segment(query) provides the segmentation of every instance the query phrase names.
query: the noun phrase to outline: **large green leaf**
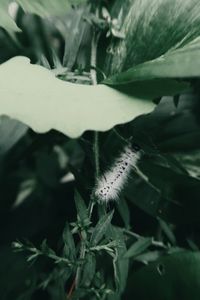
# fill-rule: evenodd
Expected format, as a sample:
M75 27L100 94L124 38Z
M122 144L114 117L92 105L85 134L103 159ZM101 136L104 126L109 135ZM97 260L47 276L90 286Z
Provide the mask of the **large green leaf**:
M179 299L186 300L190 299L197 300L199 299L200 291L200 285L199 281L200 271L200 252L178 251L180 252L171 255L162 257L154 263L150 264L146 267L144 267L140 270L133 273L133 274L130 278L125 299L130 300L128 299L159 300L161 299L166 300L175 300Z
M80 136L84 131L89 130L105 131L120 123L126 123L141 114L150 112L154 106L151 102L136 98L131 97L104 85L90 86L68 83L55 78L50 71L37 65L31 65L26 57L16 57L5 63L0 66L0 115L7 115L23 122L38 132L45 132L53 128L73 138Z
M132 1L128 0L123 1L117 0L116 1L112 11L112 17L118 19L118 24L121 25L121 31L125 34L125 38L117 41L115 37L113 39L108 47L109 54L106 59L105 66L106 72L109 76L126 70L134 66L154 59L166 53L170 50L179 47L181 47L194 39L200 35L200 4L199 0L154 0L150 1L142 0L136 0Z

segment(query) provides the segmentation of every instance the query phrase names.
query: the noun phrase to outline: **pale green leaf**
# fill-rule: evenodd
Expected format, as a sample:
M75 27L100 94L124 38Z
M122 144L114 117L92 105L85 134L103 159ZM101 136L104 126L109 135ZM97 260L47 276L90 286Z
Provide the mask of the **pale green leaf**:
M19 32L20 30L13 19L12 18L9 14L8 10L9 2L11 1L7 0L1 0L0 3L0 27L1 27L8 31L8 32L12 37L14 32Z
M28 125L34 130L38 132L45 132L51 129L55 129L73 138L80 136L85 130L107 131L117 124L122 124L130 121L139 115L150 112L154 106L150 101L129 96L104 85L90 86L74 84L62 81L56 78L49 70L37 65L31 65L28 58L24 57L15 57L0 66L0 115L7 115L20 121Z
M35 14L40 16L44 18L54 16L58 16L65 15L68 10L70 9L72 4L75 5L82 4L80 3L84 3L88 0L61 0L57 1L53 0L17 0L13 1L9 0L1 0L0 3L0 27L1 27L8 31L12 36L14 32L21 31L18 27L15 22L9 14L9 6L12 2L12 6L15 3L21 6L25 13Z
M51 0L45 1L47 0L28 0L30 1L24 0L16 0L16 1L23 9L26 13L29 13L36 14L42 17L47 17L51 15L61 15L65 14L70 7L71 7L72 1L66 0L58 0L60 1ZM78 1L74 1L76 5L77 2Z

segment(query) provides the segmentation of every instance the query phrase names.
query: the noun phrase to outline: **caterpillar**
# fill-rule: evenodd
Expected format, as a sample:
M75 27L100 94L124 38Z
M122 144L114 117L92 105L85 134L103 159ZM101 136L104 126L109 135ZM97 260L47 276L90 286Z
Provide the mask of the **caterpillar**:
M110 169L105 172L97 181L96 188L95 186L94 194L98 201L103 203L104 202L106 203L110 201L118 199L119 195L128 179L130 173L132 168L136 167L138 162L141 157L142 152L140 147L135 144L125 146L123 150L119 156L114 162Z

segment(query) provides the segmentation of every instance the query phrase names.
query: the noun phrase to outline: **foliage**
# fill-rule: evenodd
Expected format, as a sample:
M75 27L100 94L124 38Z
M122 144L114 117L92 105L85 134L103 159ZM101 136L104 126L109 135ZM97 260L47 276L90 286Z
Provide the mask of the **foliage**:
M141 100L119 92L104 85L90 86L70 83L66 83L57 79L47 70L39 66L35 66L30 65L25 57L16 57L1 66L0 75L1 86L3 87L0 113L8 115L21 121L27 124L37 132L44 132L51 129L55 129L71 137L75 138L79 136L86 130L92 130L105 131L120 123L126 123L142 113L149 113L154 107L153 103L145 99ZM18 102L17 109L13 104L14 100ZM25 84L20 87L21 81ZM12 92L10 89L10 84L12 87ZM102 124L102 118L105 120Z
M0 298L4 300L27 300L42 299L46 300L83 299L127 300L132 299L199 299L200 291L199 281L200 255L199 223L200 211L199 197L200 191L199 155L200 151L199 59L200 55L199 42L200 5L198 0L158 0L68 1L50 1L2 0L0 6L0 115L0 213L1 217L0 272ZM117 190L118 200L106 203L96 198L95 193L99 180L104 179L105 188L110 188L112 181L122 175L124 166L130 156L129 149L140 154L135 162L131 164L130 172ZM105 172L109 172L109 185L106 179ZM125 156L123 150L128 149Z

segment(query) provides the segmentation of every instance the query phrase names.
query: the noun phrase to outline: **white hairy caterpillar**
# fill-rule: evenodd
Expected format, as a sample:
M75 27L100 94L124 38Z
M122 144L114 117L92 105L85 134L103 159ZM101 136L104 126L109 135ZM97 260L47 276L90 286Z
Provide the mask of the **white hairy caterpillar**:
M134 146L128 145L130 146L126 146L120 155L115 161L111 168L102 175L97 182L95 189L94 194L97 198L99 202L108 202L112 200L116 200L119 196L119 195L128 179L132 168L136 167L137 164L141 156L142 151L140 150L139 146L135 145Z

